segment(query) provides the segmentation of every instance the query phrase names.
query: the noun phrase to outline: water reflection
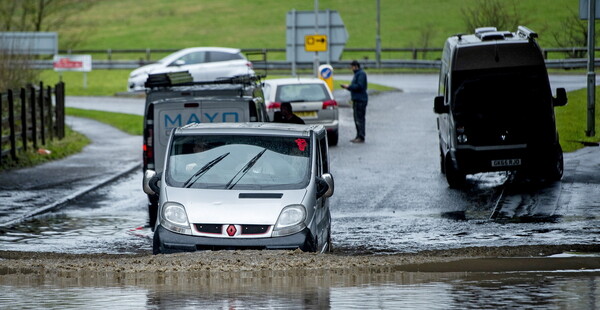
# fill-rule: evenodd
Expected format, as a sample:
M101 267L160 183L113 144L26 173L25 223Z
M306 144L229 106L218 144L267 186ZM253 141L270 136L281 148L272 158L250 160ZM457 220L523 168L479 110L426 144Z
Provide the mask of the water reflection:
M124 275L90 274L76 276L52 278L41 278L34 275L0 276L0 305L12 309L36 308L55 309L74 309L84 306L90 309L259 309L329 309L486 309L511 308L560 309L596 309L600 304L600 269L586 272L524 272L502 273L432 273L396 272L381 274L347 274L325 273L318 276L256 277L251 274L238 273L229 277L212 277L206 274L166 274Z

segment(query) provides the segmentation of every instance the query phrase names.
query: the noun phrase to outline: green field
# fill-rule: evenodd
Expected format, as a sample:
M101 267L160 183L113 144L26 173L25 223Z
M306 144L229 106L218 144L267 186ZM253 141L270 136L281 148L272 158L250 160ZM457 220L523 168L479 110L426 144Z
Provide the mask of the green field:
M60 31L61 48L67 48L68 42L80 41L76 48L89 49L181 48L195 46L225 46L243 48L284 48L286 40L286 14L291 10L314 11L314 1L304 0L256 0L252 1L232 0L211 1L207 0L104 0L98 2L90 9L69 18L66 27ZM480 0L380 0L380 28L382 48L422 47L424 35L430 36L430 47L440 47L449 35L473 31L466 28L462 11L478 4ZM543 47L555 47L551 34L561 30L561 22L578 10L578 0L520 0L514 2L524 20L519 22L540 33L540 42ZM343 20L349 36L346 47L375 47L376 29L376 1L354 0L319 0L319 10L337 10Z
M175 49L193 46L225 46L241 48L284 48L286 40L286 15L289 10L314 11L314 1L302 0L274 1L262 0L249 1L235 0L210 1L206 0L148 0L143 2L131 0L105 0L97 2L91 9L70 17L59 34L61 50L70 47L73 42L78 42L74 49ZM471 32L465 25L463 10L478 4L481 0L381 0L380 34L383 48L418 47L441 47L445 39L451 34ZM513 2L505 0L509 3L514 3L523 19L520 23L540 33L539 42L542 47L557 47L554 35L564 30L563 22L578 11L579 0L522 0ZM374 48L376 35L376 1L354 0L319 0L319 9L338 10L350 35L346 47L359 48ZM586 113L586 103L585 90L569 93L569 105L556 109L557 121L563 147L569 151L581 147L581 143L574 141L599 141L585 137ZM68 95L112 95L125 90L127 77L130 70L96 70L87 74L87 88L83 89L83 73L65 72L62 77L67 84ZM44 71L41 78L47 83L55 83L60 78L56 72ZM407 58L411 55L383 54L382 58ZM358 58L362 55L343 54L342 59ZM153 54L151 58L156 59L163 55ZM434 59L438 55L428 55ZM600 123L597 116L596 125Z

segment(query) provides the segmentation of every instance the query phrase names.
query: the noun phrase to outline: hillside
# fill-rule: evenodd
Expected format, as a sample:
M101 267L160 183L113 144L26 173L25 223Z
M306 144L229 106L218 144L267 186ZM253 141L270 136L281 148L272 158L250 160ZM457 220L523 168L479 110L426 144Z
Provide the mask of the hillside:
M255 0L251 1L233 0L210 1L206 0L103 0L96 3L91 9L69 19L66 27L60 31L61 48L66 48L69 41L78 41L77 49L101 49L182 48L192 46L225 46L243 48L285 48L286 13L292 9L301 10L314 10L314 1L306 0ZM446 37L453 34L467 32L462 11L465 7L477 4L479 0L381 0L381 40L383 48L416 47L441 47ZM524 24L540 33L539 41L542 47L556 47L552 34L561 30L561 23L569 16L578 11L578 0L521 0L514 2L525 19ZM319 9L338 10L350 36L346 47L374 47L376 32L376 0L319 0Z

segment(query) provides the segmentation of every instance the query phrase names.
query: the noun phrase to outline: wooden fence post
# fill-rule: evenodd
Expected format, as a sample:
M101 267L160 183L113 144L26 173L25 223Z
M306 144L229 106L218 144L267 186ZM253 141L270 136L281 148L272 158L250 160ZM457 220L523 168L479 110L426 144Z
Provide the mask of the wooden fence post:
M34 151L38 148L38 144L37 143L38 138L37 131L38 133L37 122L37 109L35 89L34 89L33 85L29 85L29 99L31 114L31 124L32 130L31 128L32 133L31 138L32 136L32 143Z
M53 139L54 137L54 124L53 119L52 100L52 88L49 86L47 86L47 97L46 97L48 121L47 120L48 128L48 135L49 139Z
M45 115L44 110L44 99L43 88L43 84L41 81L39 84L39 92L38 99L40 111L40 129L41 129L40 133L41 143L42 145L46 145L45 133L46 129Z
M9 89L8 92L8 103L9 113L10 139L11 151L10 149L11 158L15 161L17 161L16 148L16 132L15 128L14 107L14 102L13 91Z
M21 134L23 147L23 151L27 151L27 117L26 100L26 96L25 89L21 87L20 92L21 114Z
M56 117L57 131L57 135L59 139L63 139L65 135L64 128L65 130L65 86L64 82L60 82L55 86L56 108Z
M2 165L3 157L3 145L4 143L2 137L3 139L3 133L2 135L4 124L3 119L3 115L2 111L3 111L2 105L3 107L2 97L3 97L1 93L0 95L0 166Z

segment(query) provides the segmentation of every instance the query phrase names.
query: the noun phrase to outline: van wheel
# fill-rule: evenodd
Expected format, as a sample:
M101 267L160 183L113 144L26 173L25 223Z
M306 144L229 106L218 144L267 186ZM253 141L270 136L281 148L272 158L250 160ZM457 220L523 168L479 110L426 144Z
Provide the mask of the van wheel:
M307 252L317 252L318 248L318 241L316 236L313 238L307 238L305 242L300 248L302 251Z
M460 188L464 186L466 179L466 175L455 168L452 162L450 155L447 155L444 162L445 163L444 167L446 178L450 188Z
M335 131L328 132L328 145L331 146L335 146L338 144L339 134L338 130L333 130Z
M327 237L327 243L326 247L324 251L324 253L329 253L331 252L333 248L331 238L331 230L329 230Z
M443 174L447 173L446 172L444 159L444 155L441 148L440 149L440 172Z
M153 252L152 250L153 255L161 254L160 246L160 242L159 235L156 233L154 233L153 240Z
M553 165L549 171L548 179L551 181L558 181L562 178L564 170L564 161L562 149L560 145L559 145L557 149L556 160L555 164Z
M158 202L156 198L152 197L151 197L149 202L148 203L148 211L149 217L148 224L152 231L154 231L155 224L156 224L158 208Z

